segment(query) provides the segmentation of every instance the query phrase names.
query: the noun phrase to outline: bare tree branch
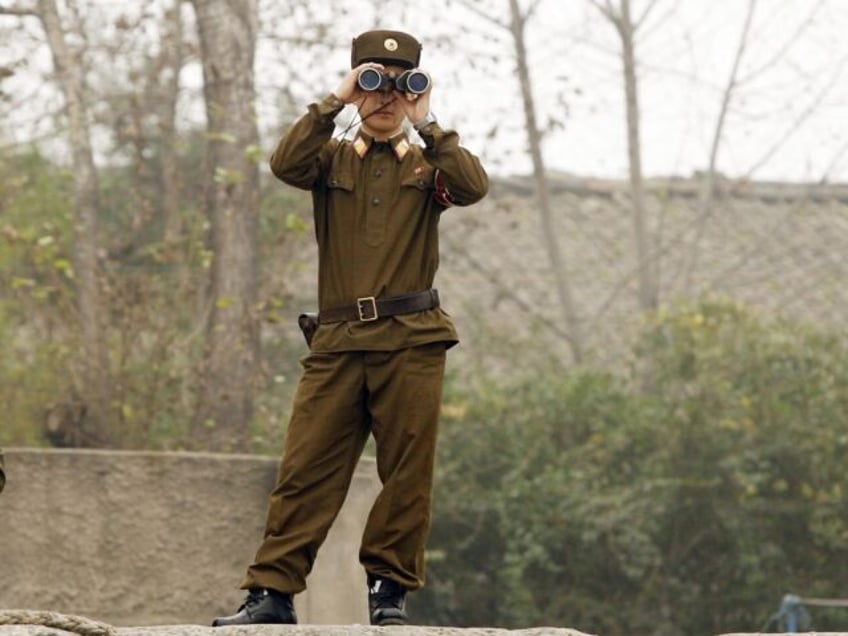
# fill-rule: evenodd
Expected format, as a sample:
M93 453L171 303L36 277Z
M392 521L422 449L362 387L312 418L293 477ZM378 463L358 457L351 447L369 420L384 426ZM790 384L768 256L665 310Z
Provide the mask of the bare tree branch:
M616 14L609 0L605 0L603 4L598 0L589 0L590 4L594 6L597 10L609 20L615 24L619 18L618 14Z
M659 303L659 281L658 262L650 258L651 244L657 237L650 235L644 196L644 182L642 173L640 119L640 110L638 92L637 62L635 48L635 28L630 13L630 0L621 0L618 13L612 9L611 0L606 0L606 4L603 8L597 0L589 0L607 17L618 33L621 45L621 59L625 98L629 183L633 209L634 234L639 275L639 306L646 310L653 310Z
M700 250L700 243L704 233L707 219L711 214L715 183L717 158L729 106L737 84L739 70L750 36L751 27L756 9L757 0L749 0L748 9L743 27L739 39L733 63L723 95L720 109L713 135L708 166L704 180L696 214L696 232L686 272L686 288L689 289L696 269Z
M27 16L37 16L37 12L35 8L28 8L17 5L5 6L0 4L0 15L6 15L22 17Z
M821 183L827 183L829 180L829 174L837 165L848 152L848 142L846 142L836 153L831 161L823 173L819 181Z
M834 66L834 71L830 79L803 111L798 115L792 123L767 151L746 172L743 178L750 179L752 175L770 160L792 135L794 135L817 110L826 97L838 84L839 76L843 73L845 65L848 60L848 54L845 54Z
M536 0L525 10L525 20L530 19L534 14L543 0Z
M813 8L808 16L786 40L783 45L776 50L775 54L759 66L740 78L738 83L743 84L748 82L763 72L769 69L778 61L785 56L787 52L800 38L801 34L813 24L816 16L822 8L825 0L820 0Z
M542 135L537 124L535 99L531 85L525 38L526 15L522 15L517 0L509 0L511 20L510 31L515 49L516 66L520 83L528 145L536 186L536 196L543 233L543 239L547 254L552 266L557 295L569 332L569 342L574 360L578 364L582 362L584 353L584 341L581 331L582 326L578 314L577 306L573 296L571 278L559 245L553 222L553 211L550 201L550 188L542 152Z
M471 0L456 0L458 4L464 7L479 17L496 26L502 29L509 31L511 27L509 23L500 20L496 17L480 8Z
M738 44L733 64L724 93L720 110L713 137L708 170L709 176L714 177L717 157L728 110L734 91L738 84L739 69L749 40L749 36L756 8L757 0L750 0L748 10ZM712 194L711 189L708 195Z
M659 4L659 0L652 0L645 8L641 15L634 21L634 31L638 31L642 25L647 19L654 8Z
M528 315L532 317L558 337L568 342L572 342L573 336L561 327L558 321L548 318L540 313L536 304L525 300L509 285L505 283L501 273L484 264L476 258L456 240L446 234L445 242L455 254L459 258L463 259L471 269L487 280L497 290L498 295L513 302L517 307Z

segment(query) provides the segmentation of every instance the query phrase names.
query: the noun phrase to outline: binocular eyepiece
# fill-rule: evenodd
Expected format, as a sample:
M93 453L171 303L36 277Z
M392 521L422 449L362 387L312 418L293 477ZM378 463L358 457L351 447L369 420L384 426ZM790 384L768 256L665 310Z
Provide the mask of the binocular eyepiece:
M429 74L417 69L406 70L397 77L394 77L384 73L378 69L369 67L360 71L357 80L359 87L363 90L369 92L377 91L396 90L403 93L410 93L418 95L425 93L430 88L431 82Z

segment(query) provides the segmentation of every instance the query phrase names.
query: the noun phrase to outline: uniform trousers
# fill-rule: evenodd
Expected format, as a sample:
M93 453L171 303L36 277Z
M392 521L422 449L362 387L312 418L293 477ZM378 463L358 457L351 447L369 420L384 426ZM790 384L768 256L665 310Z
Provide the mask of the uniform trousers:
M376 444L376 464L382 488L370 512L361 541L359 560L369 574L391 578L409 590L419 589L424 583L424 551L430 525L435 452L446 355L445 343L438 342L389 352L363 351L309 354L303 361L304 372L297 389L276 486L270 497L264 540L240 587L244 588L263 587L289 593L302 592L317 553L341 507L368 436L373 433Z

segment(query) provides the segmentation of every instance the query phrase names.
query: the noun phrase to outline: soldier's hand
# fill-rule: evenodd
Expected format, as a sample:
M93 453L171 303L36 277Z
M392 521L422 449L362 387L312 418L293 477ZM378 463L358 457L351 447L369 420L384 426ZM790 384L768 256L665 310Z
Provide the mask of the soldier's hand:
M359 100L363 97L363 92L358 83L358 77L360 72L366 68L375 68L381 71L384 70L384 66L378 63L368 62L360 65L350 70L343 79L336 90L332 92L339 100L346 104L350 104Z
M433 84L431 76L431 81L427 91L421 94L408 93L403 93L395 92L398 96L398 100L408 120L413 124L420 122L426 117L430 110L430 100Z

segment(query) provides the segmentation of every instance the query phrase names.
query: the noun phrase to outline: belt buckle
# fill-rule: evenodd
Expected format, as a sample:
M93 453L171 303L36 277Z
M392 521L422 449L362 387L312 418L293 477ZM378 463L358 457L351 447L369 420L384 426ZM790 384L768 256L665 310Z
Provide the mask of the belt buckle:
M356 303L359 320L361 322L368 322L377 320L379 316L377 311L376 300L374 296L370 296L366 297L361 297L357 298Z

